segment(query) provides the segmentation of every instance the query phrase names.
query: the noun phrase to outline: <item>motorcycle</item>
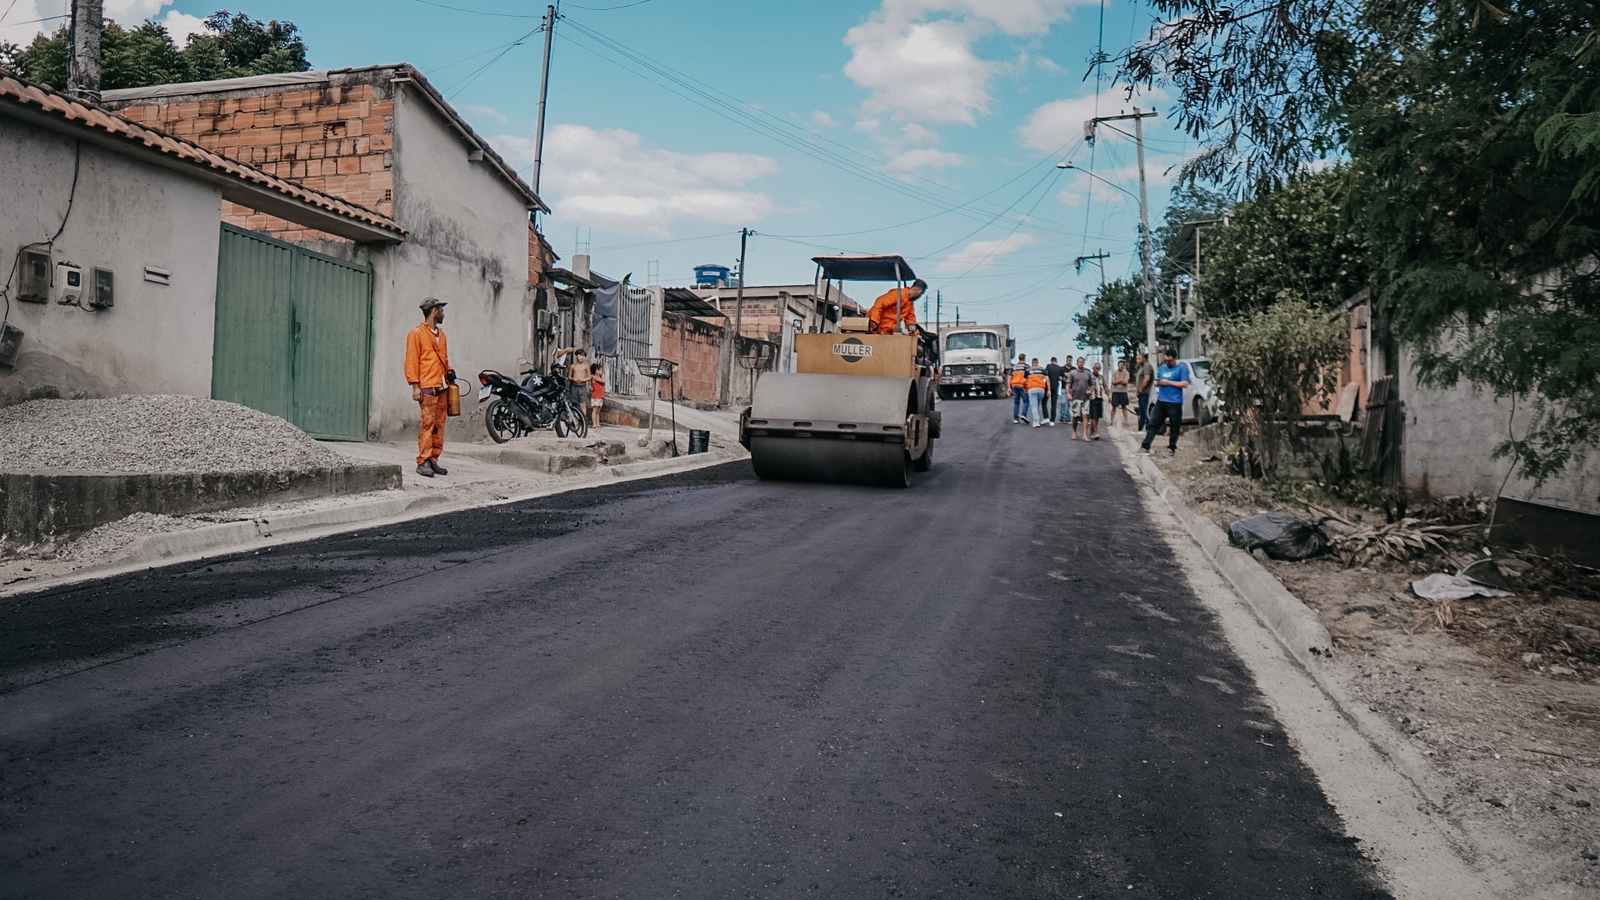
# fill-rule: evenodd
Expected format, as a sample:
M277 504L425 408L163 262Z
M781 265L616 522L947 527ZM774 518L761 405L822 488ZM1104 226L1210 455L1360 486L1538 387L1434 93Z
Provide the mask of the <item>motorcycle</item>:
M494 370L483 370L478 375L480 386L478 402L489 404L484 417L487 431L492 440L499 444L544 428L552 428L558 437L564 438L571 434L580 438L587 436L588 422L586 411L578 408L571 400L567 379L557 370L548 375L541 375L533 370L523 370L524 381L520 383Z

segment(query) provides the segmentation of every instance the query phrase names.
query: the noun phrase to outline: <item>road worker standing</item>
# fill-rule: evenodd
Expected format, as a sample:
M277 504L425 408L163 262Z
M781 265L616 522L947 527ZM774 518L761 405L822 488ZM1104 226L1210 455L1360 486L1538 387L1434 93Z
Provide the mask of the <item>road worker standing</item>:
M876 334L889 334L895 331L898 306L898 321L908 327L918 324L915 313L915 301L921 297L926 290L927 284L921 279L916 279L909 287L892 289L879 296L868 313L869 331Z
M447 338L441 327L444 317L446 302L430 297L421 303L424 321L412 329L407 336L404 371L420 410L417 465L417 473L425 477L448 474L438 461L443 449L445 424L448 412L448 385L454 382L455 374L448 361Z
M1025 404L1027 399L1025 382L1027 375L1027 357L1020 353L1017 360L1011 367L1009 373L1009 381L1013 402L1013 423L1024 423Z
M1040 365L1038 358L1034 358L1027 369L1024 383L1027 391L1028 399L1028 415L1030 424L1034 427L1041 427L1044 402L1048 381L1045 367Z

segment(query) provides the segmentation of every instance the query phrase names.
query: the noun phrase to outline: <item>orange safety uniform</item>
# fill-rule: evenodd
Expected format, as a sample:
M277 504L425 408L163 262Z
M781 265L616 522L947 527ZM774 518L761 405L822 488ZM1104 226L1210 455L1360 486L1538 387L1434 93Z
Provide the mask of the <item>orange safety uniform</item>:
M909 326L917 323L915 312L915 300L912 296L912 288L894 288L877 297L868 315L870 333L886 334L894 332L896 319L895 307L897 300L899 305L899 320Z
M1024 385L1026 389L1031 390L1037 389L1045 391L1048 387L1048 381L1043 369L1037 366L1029 367L1025 380Z
M1021 388L1025 387L1027 372L1026 366L1018 364L1011 368L1009 379L1009 383L1012 388Z
M443 447L444 428L448 411L448 396L445 390L445 376L449 370L447 340L442 328L436 336L428 323L423 322L408 332L404 370L407 382L422 388L418 442L418 465L440 458Z

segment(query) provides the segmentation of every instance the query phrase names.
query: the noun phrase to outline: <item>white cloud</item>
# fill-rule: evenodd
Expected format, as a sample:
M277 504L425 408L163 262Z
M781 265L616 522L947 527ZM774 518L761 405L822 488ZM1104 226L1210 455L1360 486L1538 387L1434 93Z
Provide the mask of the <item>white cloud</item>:
M825 111L819 110L815 110L811 115L811 124L817 128L826 128L839 127L841 124Z
M14 4L0 4L0 9L10 6L10 12L0 24L0 39L26 46L40 33L52 33L68 24L67 15L70 11L70 0L19 0ZM203 19L169 9L165 17L159 17L162 11L173 4L174 0L105 0L104 13L107 18L127 27L137 26L148 19L158 17L180 47L184 45L189 35L198 32Z
M890 22L875 16L873 20L849 30L844 41L854 52L843 70L853 81L872 92L862 108L870 114L882 113L940 123L975 124L975 115L986 112L990 99L986 86L994 65L978 58L971 48L972 37L964 25L948 20L919 23Z
M907 144L935 144L940 143L942 139L938 133L915 123L905 123L901 129L901 136Z
M1107 115L1131 111L1134 106L1150 110L1167 95L1159 89L1146 93L1138 93L1130 100L1124 88L1111 88L1097 95L1092 94L1050 102L1035 109L1018 130L1020 141L1027 148L1043 152L1055 151L1084 136L1084 122L1096 115Z
M1001 66L978 57L971 45L979 37L997 30L1009 35L1039 34L1067 15L1069 8L1087 0L885 0L866 22L847 31L844 42L853 54L843 70L851 79L871 92L862 109L869 114L887 113L893 117L939 123L974 124L976 116L987 112L990 99L987 84Z
M505 124L509 121L509 117L502 112L492 107L481 105L468 105L464 107L465 112L471 115L493 120L501 124Z
M906 151L889 160L890 167L907 171L923 168L942 168L969 164L972 160L959 154L931 148L919 148Z
M181 48L185 47L192 36L205 33L205 22L203 18L183 13L175 9L169 11L160 20L177 46Z
M996 258L1016 252L1026 247L1039 243L1043 240L1039 235L1023 232L1012 234L995 241L975 241L943 260L938 267L940 271L974 271L987 269L993 266Z
M675 222L694 221L716 224L749 224L772 212L775 206L767 194L746 189L745 185L780 171L777 161L764 155L719 152L686 154L646 145L639 134L620 129L599 130L577 125L557 125L547 134L543 185L548 201L562 219L626 233L662 234ZM496 139L512 158L532 162L533 139L519 136L503 136Z

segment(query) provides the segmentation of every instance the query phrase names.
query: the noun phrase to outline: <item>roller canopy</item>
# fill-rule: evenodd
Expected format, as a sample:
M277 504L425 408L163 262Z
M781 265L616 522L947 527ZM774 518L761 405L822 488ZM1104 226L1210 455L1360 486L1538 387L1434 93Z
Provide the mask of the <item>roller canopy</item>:
M827 279L853 281L874 281L893 282L897 280L896 269L898 265L898 280L911 283L916 277L912 269L903 257L898 255L881 255L877 256L823 256L813 257Z

